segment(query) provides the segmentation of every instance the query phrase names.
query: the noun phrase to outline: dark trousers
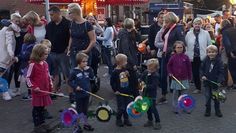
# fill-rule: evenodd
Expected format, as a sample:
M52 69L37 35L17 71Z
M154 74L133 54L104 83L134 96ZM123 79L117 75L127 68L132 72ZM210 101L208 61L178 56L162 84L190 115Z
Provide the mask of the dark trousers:
M201 84L200 75L199 71L200 73L201 62L200 57L194 57L193 60L192 64L192 68L193 78L196 89L201 90Z
M236 59L234 59L231 57L229 57L228 62L228 68L232 77L234 85L235 83L236 85Z
M40 125L44 123L45 123L44 112L44 107L42 106L34 106L32 110L32 114L34 125L35 127Z
M153 121L153 118L152 114L154 114L155 120L155 122L160 122L160 119L158 111L156 107L156 100L152 100L152 104L148 110L147 113L148 119L149 121Z
M160 73L160 86L162 90L162 95L164 95L164 97L167 93L168 82L167 81L168 79L167 66L169 59L170 56L168 55L163 55L162 58L159 58L160 66L160 71L159 69Z
M207 86L205 89L206 104L207 105L205 105L208 110L211 110L211 106L212 92L214 89L211 87ZM215 111L218 111L220 108L220 103L217 99L213 99L214 103Z
M116 118L117 120L121 120L123 114L123 116L124 120L128 120L128 115L126 111L126 109L127 105L133 100L131 98L117 95L116 97L117 99L117 114Z
M87 116L89 101L89 96L81 98L77 98L76 96L76 110L78 113L78 114L82 113Z
M111 48L107 48L103 46L102 47L101 51L102 50L101 54L102 53L103 60L106 65L107 65L109 69L109 73L111 76L113 69L113 67L111 59Z

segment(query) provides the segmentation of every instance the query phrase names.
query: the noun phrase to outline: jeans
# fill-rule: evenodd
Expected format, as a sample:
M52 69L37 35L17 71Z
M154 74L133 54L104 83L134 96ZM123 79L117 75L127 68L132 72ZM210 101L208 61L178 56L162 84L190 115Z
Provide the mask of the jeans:
M211 102L212 96L212 92L214 88L213 88L206 86L205 91L206 104L206 108L209 109L211 109ZM220 102L216 99L214 99L214 106L216 111L219 110L220 106Z
M169 60L169 55L163 55L162 58L159 58L160 64L160 84L161 82L160 87L162 90L162 95L166 95L167 94L168 82L167 83L168 77L167 68L167 64Z
M200 57L194 57L192 64L192 71L194 83L197 90L201 90L201 86L200 73L201 62Z
M102 50L101 48L102 52L102 55L104 63L105 62L109 69L109 73L111 76L113 69L113 67L111 59L111 48L107 48L103 46L102 45Z
M128 120L128 115L126 111L126 109L127 105L133 100L131 98L117 95L116 97L117 99L117 117L116 115L117 120L121 120L122 114L124 119L124 120Z
M151 104L152 104L149 108L147 112L148 119L149 121L153 121L153 117L152 114L154 114L155 120L155 122L160 122L160 119L158 111L156 107L156 100L152 100Z

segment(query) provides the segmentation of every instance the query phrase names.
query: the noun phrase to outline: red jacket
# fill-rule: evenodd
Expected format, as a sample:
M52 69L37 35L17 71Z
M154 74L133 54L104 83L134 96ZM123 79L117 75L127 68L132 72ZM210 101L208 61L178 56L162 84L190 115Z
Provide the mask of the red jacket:
M52 82L49 74L48 65L46 62L47 61L44 61L40 63L34 62L36 61L31 61L31 63L29 65L26 78L27 85L33 90L38 87L41 89L39 90L47 91L51 92L52 90ZM50 95L46 93L32 91L32 95L39 96Z

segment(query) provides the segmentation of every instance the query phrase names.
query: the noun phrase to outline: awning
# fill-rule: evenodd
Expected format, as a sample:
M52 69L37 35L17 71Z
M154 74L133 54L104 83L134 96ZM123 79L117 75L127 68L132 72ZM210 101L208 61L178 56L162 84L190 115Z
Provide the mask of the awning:
M97 0L97 4L100 5L110 5L108 4L113 5L128 5L143 4L148 2L150 0ZM82 2L89 2L86 0L49 0L50 3L66 3L64 4L69 3L78 3L80 4ZM32 3L41 4L45 2L45 0L24 0L27 2Z

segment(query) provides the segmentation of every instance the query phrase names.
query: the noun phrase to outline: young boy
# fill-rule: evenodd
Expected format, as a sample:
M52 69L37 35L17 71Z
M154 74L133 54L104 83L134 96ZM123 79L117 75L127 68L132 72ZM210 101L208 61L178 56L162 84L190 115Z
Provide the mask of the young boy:
M157 93L157 89L159 81L158 68L159 70L159 63L157 59L152 58L147 61L147 70L145 71L144 72L141 77L141 82L142 80L145 84L146 85L142 91L143 98L144 97L148 97L151 101L151 105L147 112L148 120L144 125L144 127L148 127L153 126L153 128L156 130L160 130L161 128L159 114L155 105L156 105ZM153 119L152 114L154 114L155 120L155 124L153 125Z
M111 75L110 84L113 90L117 96L116 95L117 101L117 109L116 124L117 126L122 127L125 125L128 126L132 126L131 121L130 123L126 109L127 105L133 100L129 97L127 97L119 95L121 93L132 95L134 91L130 88L129 77L129 73L126 68L127 62L127 56L123 54L117 54L115 58L116 67L115 68ZM123 114L124 122L123 124L121 117L123 117L122 116Z
M69 83L70 87L71 87L74 89L76 105L76 109L79 114L82 113L87 117L88 108L89 102L89 94L84 91L86 91L91 92L90 81L90 79L94 78L93 70L88 66L87 67L88 61L88 56L84 53L78 53L76 56L77 67L73 68L73 69L70 75L68 83ZM86 130L91 131L95 130L94 129L92 126L87 123L85 123L83 128ZM77 131L78 133L83 131L80 130L80 126L78 126L78 127L80 131Z
M206 107L205 116L208 117L211 115L211 105L212 93L213 91L217 91L219 86L224 80L224 67L222 62L220 56L216 55L218 54L218 50L216 46L214 45L209 45L206 50L207 52L207 56L205 60L203 61L201 70L202 72L202 79L204 83L205 89L206 103ZM221 117L223 116L220 110L220 104L219 100L215 99L212 100L214 100L215 108L215 115L219 117ZM214 82L219 84L219 85L214 84Z

